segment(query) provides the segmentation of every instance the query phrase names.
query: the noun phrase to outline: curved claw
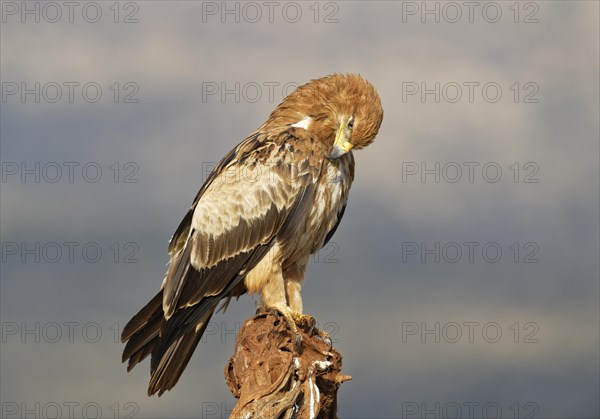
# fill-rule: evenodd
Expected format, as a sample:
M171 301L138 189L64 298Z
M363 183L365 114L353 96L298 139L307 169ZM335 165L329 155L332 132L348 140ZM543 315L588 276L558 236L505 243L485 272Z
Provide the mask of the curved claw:
M316 322L313 316L306 314L299 313L295 312L292 312L292 316L297 325L302 326L310 334L315 330L316 326Z
M299 355L302 351L302 336L298 329L297 322L298 317L298 313L292 312L290 309L290 311L282 313L287 322L292 334L292 342L295 353L296 351Z
M277 317L281 317L285 320L292 335L292 343L294 351L299 354L301 353L302 345L302 338L301 334L298 329L297 320L301 315L292 311L292 310L287 307L286 308L274 307L269 307L264 309L273 313Z

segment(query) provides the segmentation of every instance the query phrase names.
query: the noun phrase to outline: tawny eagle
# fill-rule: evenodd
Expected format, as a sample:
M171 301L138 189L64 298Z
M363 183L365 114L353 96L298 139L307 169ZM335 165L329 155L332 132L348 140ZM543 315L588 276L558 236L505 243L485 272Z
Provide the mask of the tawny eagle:
M332 74L300 86L278 105L265 123L226 155L206 180L169 243L170 264L159 293L128 322L122 333L122 341L127 342L122 359L128 362L128 371L151 354L151 377L148 390L149 395L170 390L178 381L219 303L246 293L261 293L263 307L275 309L292 321L302 316L301 286L309 256L323 247L334 233L344 213L354 173L354 158L351 150L363 148L373 142L384 116L379 96L374 87L359 75Z

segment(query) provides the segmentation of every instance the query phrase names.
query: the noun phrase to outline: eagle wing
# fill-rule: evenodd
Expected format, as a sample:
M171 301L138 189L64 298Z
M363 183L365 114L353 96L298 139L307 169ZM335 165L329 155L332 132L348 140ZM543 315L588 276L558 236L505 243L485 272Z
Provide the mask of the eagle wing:
M249 137L228 154L215 169L196 197L192 206L177 230L170 243L171 262L163 284L163 309L167 320L178 309L198 304L204 297L220 295L236 275L242 276L253 268L271 246L275 236L286 237L284 226L288 226L311 204L315 183L319 177L322 160L308 150L303 153L299 149L306 140L302 137L309 134L305 131L292 128L274 136L258 133Z
M170 263L160 293L130 321L123 330L122 341L128 341L123 354L123 360L129 359L129 370L147 356L152 354L149 394L159 391L159 395L174 386L190 358L213 313L222 299L228 298L243 286L243 277L265 256L276 240L281 243L292 240L297 222L308 215L314 200L315 185L321 172L325 153L304 129L289 128L276 134L259 132L252 135L227 154L207 179L172 238L169 245Z

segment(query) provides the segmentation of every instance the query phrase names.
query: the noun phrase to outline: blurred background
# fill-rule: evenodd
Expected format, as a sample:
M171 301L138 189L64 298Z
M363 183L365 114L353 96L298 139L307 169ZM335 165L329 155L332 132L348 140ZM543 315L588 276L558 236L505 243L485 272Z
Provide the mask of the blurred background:
M599 3L587 1L489 2L277 2L126 1L122 2L2 2L1 31L1 327L1 417L226 417L236 403L223 381L223 367L234 351L235 334L244 320L253 316L256 298L245 296L213 320L176 388L159 399L145 396L150 372L147 360L128 375L120 361L122 347L117 338L126 321L158 291L166 268L168 241L210 171L223 155L262 123L281 99L296 86L333 72L358 72L378 87L386 114L375 144L356 154L356 175L346 215L331 243L312 259L303 290L305 308L331 336L344 358L344 372L354 377L339 389L340 418L599 418Z

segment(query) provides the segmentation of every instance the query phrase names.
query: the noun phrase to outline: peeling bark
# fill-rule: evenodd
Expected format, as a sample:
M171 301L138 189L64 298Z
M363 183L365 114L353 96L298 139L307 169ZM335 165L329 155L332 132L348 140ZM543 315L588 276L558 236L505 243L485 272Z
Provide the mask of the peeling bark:
M352 378L341 373L342 357L331 345L327 334L311 326L310 321L304 321L298 325L298 332L303 339L298 343L284 318L272 312L259 314L245 322L237 337L235 352L225 367L225 376L227 384L238 401L231 414L231 418L320 418L337 418L337 390L342 382Z

